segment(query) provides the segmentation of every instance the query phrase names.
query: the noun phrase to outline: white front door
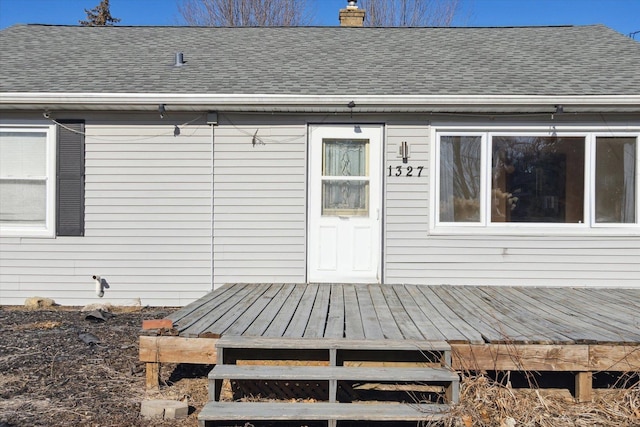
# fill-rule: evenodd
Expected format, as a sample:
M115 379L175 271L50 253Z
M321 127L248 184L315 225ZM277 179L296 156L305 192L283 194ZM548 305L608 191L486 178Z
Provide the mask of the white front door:
M314 125L309 128L310 147L309 166L308 282L318 282L380 283L381 257L381 162L383 127L379 125Z

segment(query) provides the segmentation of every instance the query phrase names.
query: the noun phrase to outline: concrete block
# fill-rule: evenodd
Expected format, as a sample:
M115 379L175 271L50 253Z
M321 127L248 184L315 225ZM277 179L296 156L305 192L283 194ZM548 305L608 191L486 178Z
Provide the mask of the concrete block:
M169 420L170 419L180 419L187 418L188 414L188 404L184 402L172 400L146 400L141 403L141 415L146 418L152 418Z

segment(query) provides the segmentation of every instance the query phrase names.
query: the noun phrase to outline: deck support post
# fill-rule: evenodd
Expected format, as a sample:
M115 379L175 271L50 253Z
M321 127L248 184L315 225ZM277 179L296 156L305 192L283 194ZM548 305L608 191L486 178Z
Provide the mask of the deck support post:
M592 381L593 377L592 372L577 372L575 378L575 396L576 400L580 403L587 402L591 402L592 398Z
M158 389L159 385L160 363L154 362L146 362L146 386L147 390Z

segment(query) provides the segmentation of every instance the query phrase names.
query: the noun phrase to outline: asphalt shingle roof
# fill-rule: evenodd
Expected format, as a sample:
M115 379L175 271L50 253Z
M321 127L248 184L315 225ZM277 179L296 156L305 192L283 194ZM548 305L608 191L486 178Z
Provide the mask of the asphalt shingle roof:
M640 95L640 44L604 26L476 28L360 28L326 27L216 28L194 27L92 27L19 25L0 31L0 92L193 94L398 95ZM172 67L175 52L183 52L187 65L182 67Z

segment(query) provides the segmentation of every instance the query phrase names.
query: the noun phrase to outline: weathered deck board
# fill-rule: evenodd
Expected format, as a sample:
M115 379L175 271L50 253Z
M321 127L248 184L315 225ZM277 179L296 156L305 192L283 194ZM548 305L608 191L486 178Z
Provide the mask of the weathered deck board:
M637 309L635 310L640 311L640 298L638 297L637 290L633 289L607 289L602 291L607 293L607 295L618 296L621 298L620 303L630 308Z
M248 328L245 330L244 335L253 336L262 336L281 310L285 302L293 290L296 285L290 284L283 284L276 296L273 297L269 303Z
M294 366L288 365L282 366L246 365L217 365L209 374L209 379L260 380L264 379L273 380L315 380L319 381L333 379L345 381L351 380L364 381L383 381L406 382L422 381L447 382L456 380L458 375L448 368L434 368L426 369L422 368L376 367L315 366Z
M268 420L272 421L303 420L307 421L320 420L351 420L366 421L370 420L383 421L396 421L400 420L419 421L434 420L444 418L450 408L448 405L411 403L407 404L372 405L368 403L354 403L346 404L322 402L315 403L247 402L210 402L203 408L198 417L200 420L241 421Z
M522 288L520 292L533 298L539 305L553 307L556 312L556 316L566 322L567 326L567 333L570 333L573 340L578 343L601 342L618 342L618 336L603 328L594 321L588 321L588 318L577 316L571 309L566 308L569 301L569 297L556 298L552 297L548 289L541 291L537 289L532 289Z
M234 307L234 309L227 312L205 330L204 334L217 334L217 331L222 330L224 334L229 327L230 327L243 316L252 316L252 312L251 308L256 301L269 289L270 285L264 284L256 285L256 290L245 296L242 301L238 302Z
M415 287L416 292L421 293L424 298L425 304L432 307L434 312L424 313L428 316L441 316L448 320L452 325L462 331L475 343L484 343L484 338L480 329L476 323L470 323L464 322L458 314L450 308L436 295L431 287ZM408 285L407 289L411 289Z
M373 285L374 286L368 286L368 291L371 296L375 311L382 329L384 337L387 339L404 339L403 335L395 320L391 309L382 291L381 287Z
M408 312L403 305L401 300L398 296L394 287L388 286L390 287L381 287L382 291L391 312L397 324L401 331L402 335L405 339L418 340L422 339L425 340L444 340L444 336L427 338L414 323Z
M174 313L167 318L173 321L174 326L179 325L178 330L183 336L189 336L196 337L198 336L187 331L189 327L193 325L204 317L210 317L212 322L217 319L212 316L214 311L219 313L220 317L223 313L216 309L226 301L231 298L241 289L249 285L243 284L234 284L227 287L220 288L212 292L209 298L202 298Z
M201 298L194 301L190 304L186 305L179 310L174 312L166 317L176 322L184 318L190 316L194 313L199 312L211 306L220 303L223 295L232 296L236 289L245 285L239 284L235 284L221 287L210 292L207 296L207 298Z
M590 297L579 292L574 292L570 308L586 317L594 320L605 329L617 334L623 331L632 338L635 337L635 341L640 341L640 327L621 320L621 315L635 316L638 320L638 312L627 312L621 304L602 304L601 302L606 300L605 296L598 295L599 299L597 301ZM551 292L558 298L560 294L556 288Z
M384 334L380 322L376 314L371 296L366 285L355 285L359 308L363 326L365 338L368 339L384 339ZM356 308L344 307L348 310Z
M491 297L499 298L505 301L505 304L510 304L512 308L518 312L516 316L514 316L517 320L526 324L531 328L535 328L539 326L547 338L554 342L562 342L568 344L573 344L574 342L568 334L562 334L563 324L547 312L541 309L533 300L509 287L500 288L488 287L482 287L481 290Z
M482 339L479 333L475 330L465 325L460 328L456 328L450 321L456 316L450 316L448 311L439 312L416 286L398 286L396 290L399 297L403 299L409 314L428 339L442 335L448 340L455 342L472 342L481 343ZM443 309L445 304L441 304Z
M606 301L615 304L626 304L629 302L627 300L628 296L621 292L617 289L608 289L604 290L600 289L593 289L595 290L588 289L576 288L575 292L579 294L583 294L590 298L596 295L598 299ZM640 307L636 307L635 309Z
M226 329L224 333L234 335L242 335L250 325L254 323L257 318L273 299L274 297L278 295L283 285L271 284L265 293L255 300L251 306L245 311L245 315L241 316Z
M342 285L344 295L345 313L345 336L349 339L364 339L364 329L359 309L357 296L354 285Z
M282 337L289 325L301 298L305 291L306 287L307 286L298 284L294 288L287 298L281 309L277 314L263 335L265 336Z
M206 312L198 318L192 316L191 321L186 323L191 323L182 330L182 321L175 322L173 323L179 325L180 334L186 336L199 336L235 306L242 303L245 296L247 296L256 291L255 287L248 285L238 285L236 291L207 314ZM220 334L224 331L220 330Z
M510 297L508 290L482 287L473 290L483 296L495 310L503 313L517 328L525 339L524 341L542 344L550 344L560 341L570 341L569 338L556 333L552 325L543 318L542 313L531 310L531 306L513 301Z
M493 305L491 300L484 300L479 296L475 294L475 287L466 292L462 292L458 289L452 289L452 294L460 304L464 304L465 308L474 306L476 315L479 319L494 329L501 337L499 340L494 339L490 342L507 342L528 343L541 338L536 332L530 332L530 335L527 334L525 325L519 324L502 311L498 309Z
M299 302L295 312L283 336L290 337L299 338L303 336L305 330L309 320L309 313L311 312L318 290L318 284L309 284L306 288Z
M169 316L182 337L233 335L295 338L444 340L454 343L480 344L484 343L559 344L567 345L589 343L620 344L638 344L640 340L639 322L640 290L631 289L548 288L473 286L362 285L346 284L264 284L256 285L236 284L222 287Z
M327 322L324 336L330 338L343 338L345 333L344 331L345 325L344 295L342 286L338 285L331 285L331 291L329 307L329 312L327 318Z
M435 294L443 304L447 305L451 311L453 313L460 318L475 318L474 326L480 329L482 338L487 342L500 342L504 341L506 334L504 330L496 329L494 321L490 323L486 320L486 316L483 311L484 307L479 307L463 302L459 301L455 295L447 290L433 287L428 290L431 294ZM423 291L427 297L427 290L423 290Z
M312 338L323 337L325 333L325 328L329 306L331 287L330 285L319 285L317 294L313 306L309 315L308 323L303 335L306 338Z

